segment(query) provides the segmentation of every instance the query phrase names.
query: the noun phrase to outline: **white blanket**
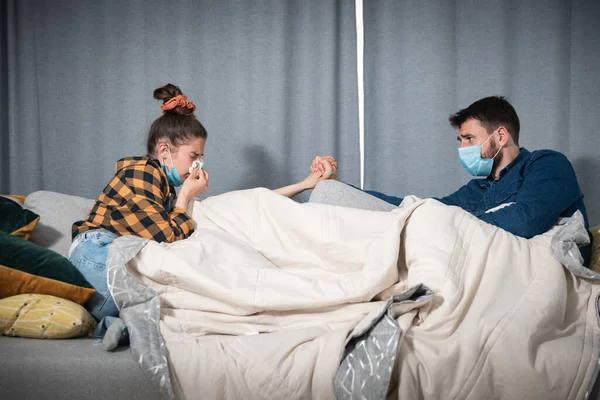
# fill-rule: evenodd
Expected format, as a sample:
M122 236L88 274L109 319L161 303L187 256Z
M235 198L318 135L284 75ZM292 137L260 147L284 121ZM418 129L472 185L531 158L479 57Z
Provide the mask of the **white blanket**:
M387 298L421 282L437 292L433 301L416 310L403 309L394 315L404 331L389 396L404 398L537 398L581 398L592 378L599 353L596 301L599 286L574 277L553 259L549 249L550 235L543 235L527 241L481 222L459 209L430 200L407 199L399 209L389 213L367 211L315 204L299 204L264 189L228 193L196 204L192 214L198 225L192 238L171 244L148 243L128 265L130 272L160 295L161 305L161 331L166 343L175 393L181 398L271 399L334 398L333 381L350 331L382 310Z
M414 210L405 229L403 246L405 253L403 265L408 269L407 283L424 282L437 293L430 311L421 313L422 322L408 331L401 346L395 375L398 398L475 399L580 399L584 397L598 365L600 335L597 303L600 287L597 282L578 278L552 258L550 247L552 231L529 240L518 237L483 222L456 207L447 207L435 201Z

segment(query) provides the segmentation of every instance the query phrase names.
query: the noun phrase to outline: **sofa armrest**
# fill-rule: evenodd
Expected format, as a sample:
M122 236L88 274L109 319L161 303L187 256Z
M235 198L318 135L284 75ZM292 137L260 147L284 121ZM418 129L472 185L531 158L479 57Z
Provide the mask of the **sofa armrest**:
M94 204L94 200L84 198L50 191L36 191L27 196L25 200L24 207L34 212L40 216L40 221L34 230L30 240L35 243L42 246L53 250L66 257L71 241L71 228L73 223L77 221L85 218Z

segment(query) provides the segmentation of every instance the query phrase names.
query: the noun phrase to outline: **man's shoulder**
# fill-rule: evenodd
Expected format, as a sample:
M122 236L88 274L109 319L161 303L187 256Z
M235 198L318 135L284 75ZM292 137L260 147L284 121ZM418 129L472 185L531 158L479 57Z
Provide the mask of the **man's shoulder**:
M536 175L542 174L544 175L551 174L549 175L571 176L575 177L574 169L572 164L564 154L558 151L546 149L532 151L529 155L524 166L524 173L527 174L530 172Z
M574 169L571 163L565 155L559 151L547 149L543 149L530 152L524 161L524 167L526 170L531 169L539 170L540 168L554 170Z
M534 150L529 153L528 161L531 162L541 160L551 162L554 160L558 160L565 161L570 163L567 157L562 153L558 151L549 149L541 149L539 150Z

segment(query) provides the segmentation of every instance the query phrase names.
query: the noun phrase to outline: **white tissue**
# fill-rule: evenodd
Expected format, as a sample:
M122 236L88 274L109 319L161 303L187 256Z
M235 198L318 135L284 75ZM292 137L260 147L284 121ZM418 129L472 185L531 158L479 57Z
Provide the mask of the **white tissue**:
M191 174L194 168L198 166L202 169L204 165L203 161L201 160L199 161L197 160L193 162L192 165L189 169L189 173Z

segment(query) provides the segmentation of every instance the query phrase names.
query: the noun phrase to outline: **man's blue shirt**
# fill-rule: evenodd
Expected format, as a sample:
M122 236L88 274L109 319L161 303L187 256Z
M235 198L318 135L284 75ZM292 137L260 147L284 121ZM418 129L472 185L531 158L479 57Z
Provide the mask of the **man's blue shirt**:
M529 238L547 231L555 224L560 217L570 217L579 209L583 215L586 226L589 230L589 224L581 190L572 165L564 155L552 150L540 150L531 152L521 148L518 156L508 165L500 171L498 180L489 177L484 179L473 179L451 195L437 199L445 204L459 207L488 223L499 227L520 237ZM366 192L392 204L399 205L403 199L373 191ZM589 258L590 246L581 249L586 263ZM501 205L507 205L493 212L486 212Z

